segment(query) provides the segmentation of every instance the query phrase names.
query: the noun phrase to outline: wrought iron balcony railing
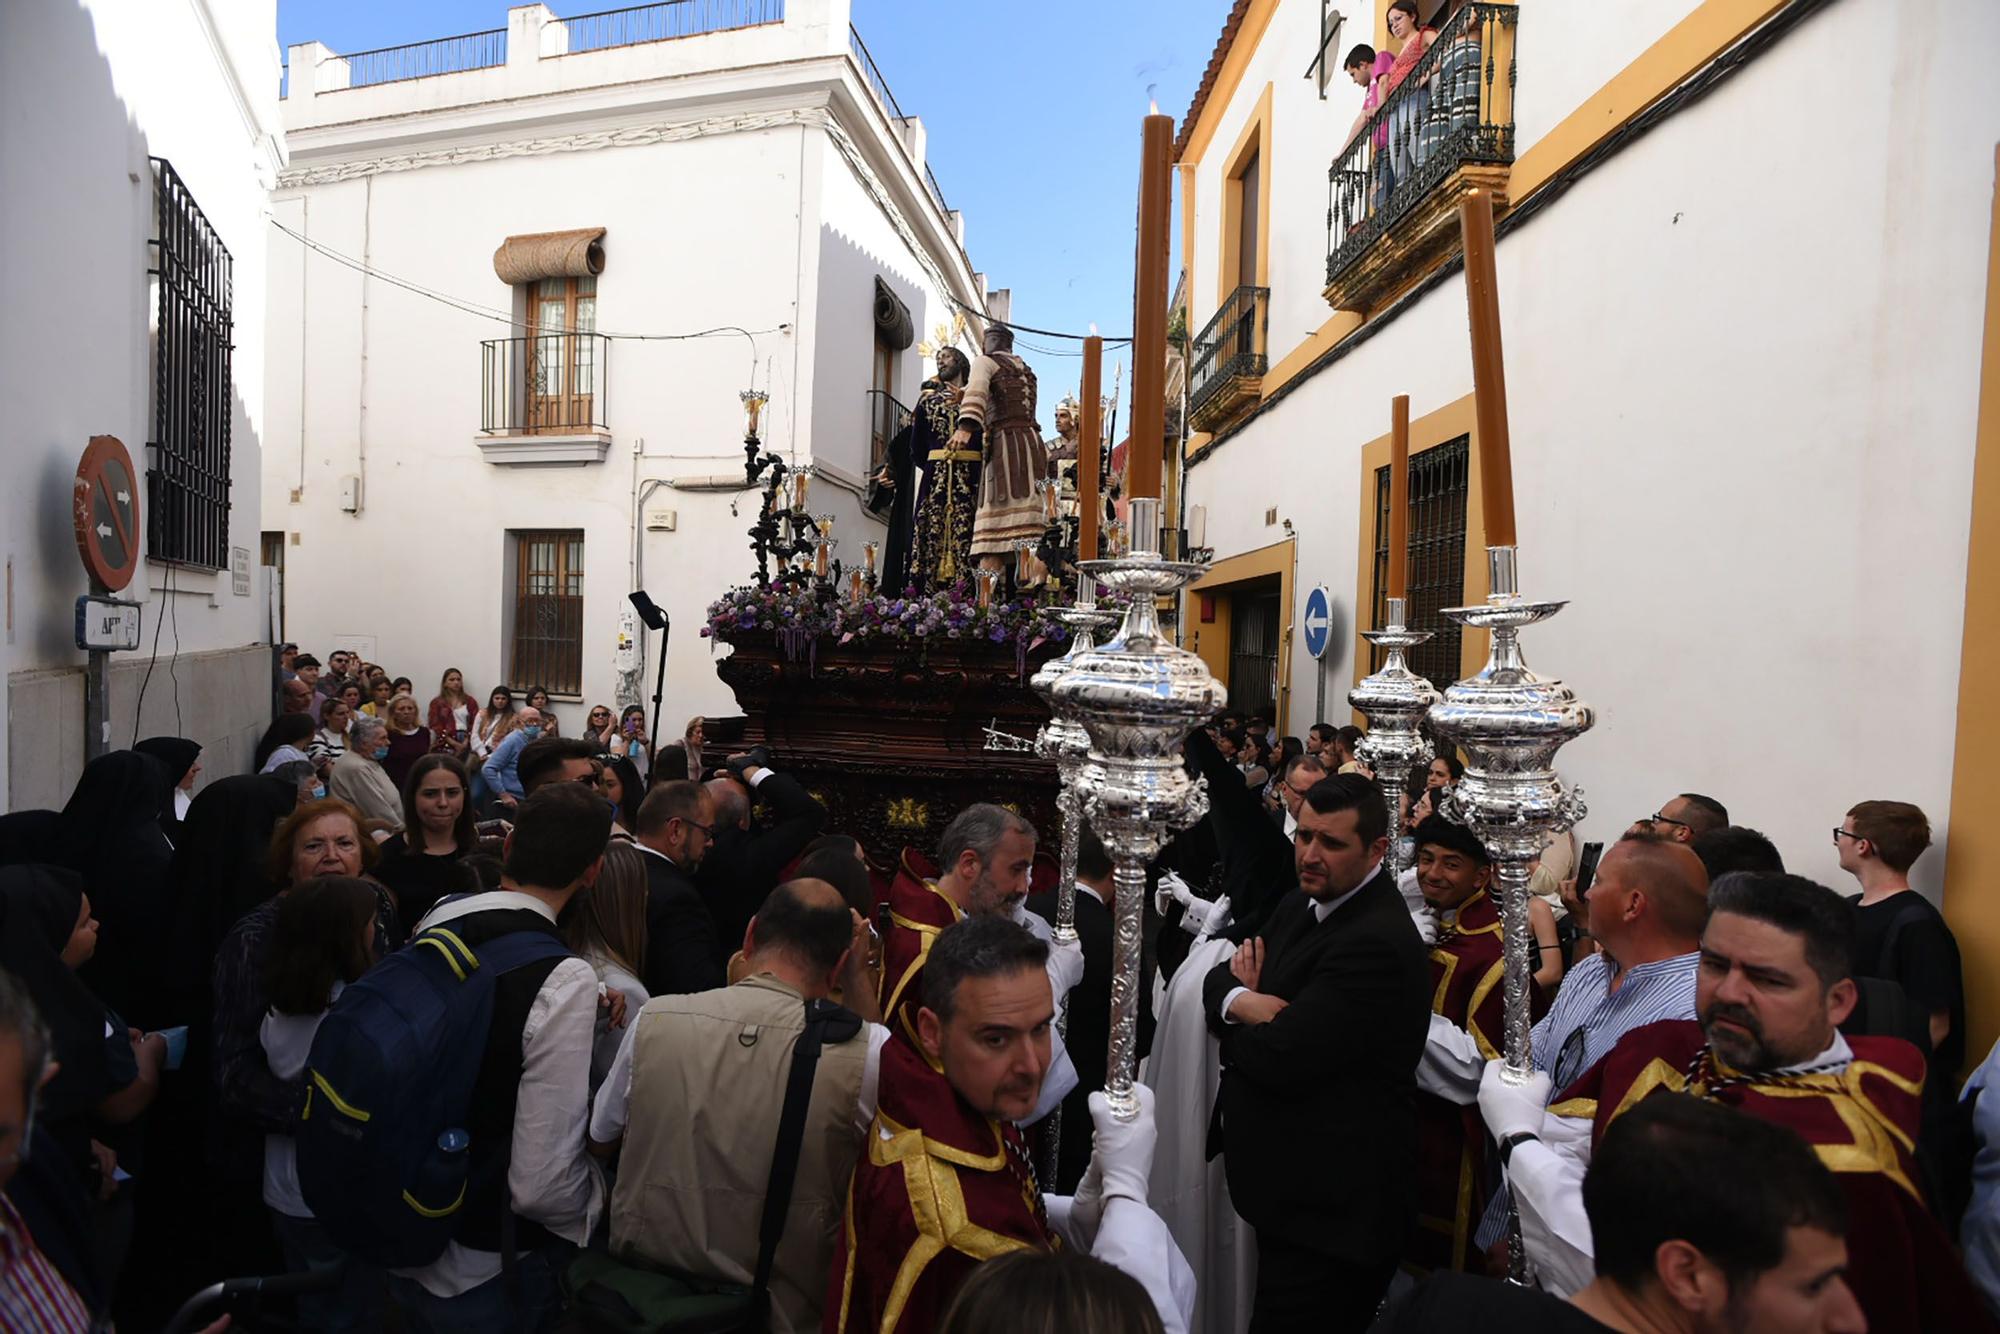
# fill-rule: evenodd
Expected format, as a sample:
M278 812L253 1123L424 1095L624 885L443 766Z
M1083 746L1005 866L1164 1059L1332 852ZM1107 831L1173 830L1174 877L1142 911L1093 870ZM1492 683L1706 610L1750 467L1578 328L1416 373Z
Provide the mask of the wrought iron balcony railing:
M1514 40L1519 8L1514 4L1472 0L1446 19L1431 45L1333 163L1329 172L1327 299L1340 309L1365 309L1368 299L1394 286L1420 251L1435 250L1450 234L1442 224L1453 215L1458 189L1475 184L1492 190L1502 206L1514 151L1513 92L1516 75Z
M911 410L886 391L871 388L867 393L870 428L870 458L871 470L879 470L886 461L888 445L910 420Z
M1235 411L1246 397L1255 398L1261 378L1268 368L1267 339L1270 288L1243 285L1236 289L1192 342L1188 398L1190 422L1196 429L1209 429Z
M566 44L564 53L570 55L782 22L785 16L785 0L665 0L661 3L645 4L571 17L562 21Z
M482 345L482 431L491 434L575 434L608 432L607 395L609 338L589 332L563 332L484 341Z

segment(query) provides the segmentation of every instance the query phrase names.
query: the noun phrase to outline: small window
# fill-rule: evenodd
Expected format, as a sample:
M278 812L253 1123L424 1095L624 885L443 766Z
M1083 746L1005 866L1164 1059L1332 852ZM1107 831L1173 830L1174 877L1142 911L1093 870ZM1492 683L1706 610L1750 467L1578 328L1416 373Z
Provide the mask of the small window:
M1238 176L1238 215L1237 230L1238 242L1237 287L1253 287L1258 285L1259 234L1261 175L1260 155L1254 151L1244 164Z
M152 157L156 231L152 239L157 326L154 332L153 433L147 447L148 553L151 558L218 570L228 564L232 406L232 258L170 162Z
M1442 690L1460 679L1461 625L1442 616L1441 608L1463 605L1469 463L1469 436L1461 436L1411 456L1409 486L1409 565L1407 585L1407 622L1411 629L1431 631L1433 638L1405 654L1411 670ZM1376 469L1376 501L1375 552L1371 600L1373 626L1381 626L1386 607L1390 470L1385 466ZM1382 654L1375 649L1373 667L1379 670Z
M577 530L526 530L515 533L516 559L512 641L508 679L524 687L540 685L557 695L581 694L583 604L584 532Z

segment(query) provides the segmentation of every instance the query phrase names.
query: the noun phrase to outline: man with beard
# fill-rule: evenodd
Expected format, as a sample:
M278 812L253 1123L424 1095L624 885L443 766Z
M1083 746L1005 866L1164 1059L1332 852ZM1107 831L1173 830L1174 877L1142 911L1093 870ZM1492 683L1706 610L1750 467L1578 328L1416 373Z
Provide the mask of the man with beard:
M1945 1233L1920 1197L1912 1154L1925 1069L1920 1054L1901 1038L1844 1037L1837 1028L1854 1007L1849 909L1831 890L1793 875L1743 873L1727 877L1709 892L1712 913L1701 940L1695 1021L1667 1020L1634 1030L1544 1111L1547 1077L1539 1074L1520 1087L1504 1084L1490 1066L1478 1097L1519 1203L1523 1238L1545 1289L1573 1293L1592 1280L1592 1233L1583 1209L1582 1184L1594 1148L1614 1120L1655 1092L1683 1092L1734 1107L1797 1132L1836 1175L1848 1202L1851 1265L1847 1278L1873 1330L1994 1330Z
M907 852L889 893L891 927L883 941L880 1004L884 1024L913 1043L918 1040L917 1011L923 1005L925 961L940 931L969 916L998 916L1020 924L1045 943L1053 943L1050 924L1025 910L1037 834L1030 822L998 805L977 802L957 815L946 828L939 845L939 874L933 879L922 876ZM1048 972L1059 1009L1085 970L1080 945L1048 951ZM1079 1082L1075 1070L1057 1038L1053 1067L1043 1086L1043 1101L1027 1119L1038 1120Z
M1425 949L1400 893L1381 864L1388 847L1387 813L1375 784L1352 774L1322 780L1306 795L1295 840L1298 889L1278 902L1259 930L1204 979L1204 1005L1210 1029L1219 1036L1222 1073L1211 1129L1210 1158L1220 1146L1235 1210L1255 1230L1258 1261L1251 1334L1365 1330L1388 1286L1416 1213L1415 1072L1425 1044L1431 987Z
M928 948L913 1041L899 1028L882 1047L874 1118L854 1173L828 1279L825 1329L831 1334L922 1334L934 1330L966 1276L982 1261L1023 1249L1086 1251L1138 1278L1170 1334L1184 1334L1193 1300L1193 1277L1160 1220L1145 1203L1155 1139L1151 1091L1138 1087L1139 1114L1127 1123L1111 1115L1106 1094L1089 1096L1096 1150L1074 1197L1044 1197L1017 1124L1043 1100L1043 1079L1051 1067L1055 1004L1047 970L1048 945L1000 914L973 914L939 932Z

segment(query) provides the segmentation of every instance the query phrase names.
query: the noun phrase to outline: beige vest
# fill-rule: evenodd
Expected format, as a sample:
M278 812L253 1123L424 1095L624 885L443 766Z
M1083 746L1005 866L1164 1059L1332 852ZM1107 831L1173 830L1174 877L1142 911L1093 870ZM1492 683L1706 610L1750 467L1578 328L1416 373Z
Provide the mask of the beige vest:
M748 1285L753 1279L762 1209L794 1049L805 1024L801 994L765 973L720 990L652 999L639 1012L633 1044L629 1117L611 1209L611 1248L619 1259ZM798 1173L771 1280L772 1328L779 1334L819 1330L828 1274L852 1171L864 1136L854 1126L869 1043L865 1026L851 1041L822 1047L803 1137Z

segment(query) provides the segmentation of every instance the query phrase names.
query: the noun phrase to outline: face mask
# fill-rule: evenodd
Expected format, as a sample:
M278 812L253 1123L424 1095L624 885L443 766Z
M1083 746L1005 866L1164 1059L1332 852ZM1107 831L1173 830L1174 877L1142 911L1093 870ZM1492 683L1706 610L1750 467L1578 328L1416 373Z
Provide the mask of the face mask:
M326 798L327 794L327 787L322 783L317 783L312 790L313 796L315 800L322 800Z
M523 733L528 739L533 740L539 738L542 733L542 728L538 725L530 725L522 729Z
M390 751L388 746L385 745L376 747L372 753L373 758L379 761L384 759L389 755Z

